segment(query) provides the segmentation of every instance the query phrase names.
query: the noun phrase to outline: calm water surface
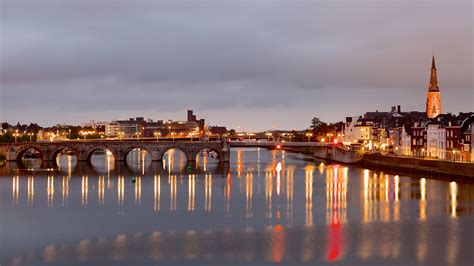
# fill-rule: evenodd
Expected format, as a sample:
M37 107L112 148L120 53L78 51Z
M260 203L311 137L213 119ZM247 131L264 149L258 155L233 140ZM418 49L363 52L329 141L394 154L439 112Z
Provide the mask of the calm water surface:
M472 211L474 206L474 185L467 182L389 174L350 166L322 163L302 155L262 149L234 149L231 155L232 163L225 165L201 153L196 164L187 165L183 154L177 151L168 152L163 162L151 162L147 153L136 151L129 156L127 163L114 163L110 155L100 154L94 156L92 165L77 163L74 157L64 155L58 158L59 170L32 160L23 163L34 171L25 170L17 165L3 162L0 166L0 265L77 265L81 264L140 265L160 264L167 265L279 264L288 265L312 264L327 265L474 265L474 220Z

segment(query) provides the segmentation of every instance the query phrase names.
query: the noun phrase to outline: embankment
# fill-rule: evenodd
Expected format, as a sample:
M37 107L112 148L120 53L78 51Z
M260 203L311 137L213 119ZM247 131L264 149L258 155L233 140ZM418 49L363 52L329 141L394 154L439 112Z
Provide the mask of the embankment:
M435 160L431 160L407 157L400 157L383 155L369 154L364 154L361 161L362 165L369 167L385 168L386 169L402 171L414 173L439 174L444 175L449 175L457 177L474 177L474 163L469 163Z
M439 175L453 177L461 177L474 178L474 163L456 162L451 161L433 160L417 158L392 156L376 154L364 154L362 155L356 151L349 151L336 147L312 147L311 149L293 148L285 148L287 151L300 152L307 154L312 154L314 157L330 161L348 164L356 164L362 167L383 169L384 170L389 170L414 174L418 174Z

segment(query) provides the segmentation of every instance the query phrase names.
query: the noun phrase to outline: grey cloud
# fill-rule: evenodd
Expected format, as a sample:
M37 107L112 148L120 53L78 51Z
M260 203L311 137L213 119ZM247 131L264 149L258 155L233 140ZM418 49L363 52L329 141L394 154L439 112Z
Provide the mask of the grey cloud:
M59 111L69 121L83 119L77 112L86 110L103 119L113 119L128 112L159 117L161 113L176 115L190 107L209 113L209 120L234 126L238 119L234 112L243 108L261 111L269 121L249 121L256 127L269 127L273 116L284 115L290 108L331 120L341 119L353 110L359 110L362 103L349 101L367 92L372 100L362 104L368 110L393 105L393 98L399 97L409 106L423 108L432 50L436 50L442 94L462 101L445 104L447 110L472 109L472 1L444 4L440 2L407 2L397 1L381 3L361 1L336 3L279 1L275 2L227 1L198 2L194 1L84 2L24 2L2 1L1 54L1 119L54 123ZM345 108L330 114L318 109L329 101L338 106L346 97ZM287 118L289 127L305 127L298 119ZM221 116L216 112L228 113L229 121ZM406 97L415 92L417 97Z

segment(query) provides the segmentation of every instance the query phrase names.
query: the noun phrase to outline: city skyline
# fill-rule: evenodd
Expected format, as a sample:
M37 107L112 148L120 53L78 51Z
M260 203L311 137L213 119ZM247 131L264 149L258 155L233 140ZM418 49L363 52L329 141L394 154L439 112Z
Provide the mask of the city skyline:
M401 105L404 111L424 111L430 74L431 56L435 53L444 113L470 112L473 108L472 59L472 1L458 1L450 4L434 3L388 3L380 4L357 1L351 4L335 3L246 3L238 2L193 4L192 10L184 3L106 3L15 3L2 0L0 120L15 123L37 122L45 126L57 124L79 124L90 120L105 121L141 116L146 118L184 120L186 109L193 109L211 125L218 124L237 129L258 131L275 128L288 129L308 128L313 115L327 122L343 121L346 116L360 115L366 111L388 111L392 105Z

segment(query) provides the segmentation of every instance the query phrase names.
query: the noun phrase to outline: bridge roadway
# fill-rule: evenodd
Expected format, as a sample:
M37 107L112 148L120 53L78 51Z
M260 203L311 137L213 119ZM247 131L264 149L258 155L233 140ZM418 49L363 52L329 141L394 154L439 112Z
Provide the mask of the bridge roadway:
M290 148L301 148L324 147L332 147L333 145L329 143L311 142L287 142L265 141L247 141L243 140L245 141L232 141L229 143L231 148L232 147L259 147L271 149L277 149L279 144L281 149Z

